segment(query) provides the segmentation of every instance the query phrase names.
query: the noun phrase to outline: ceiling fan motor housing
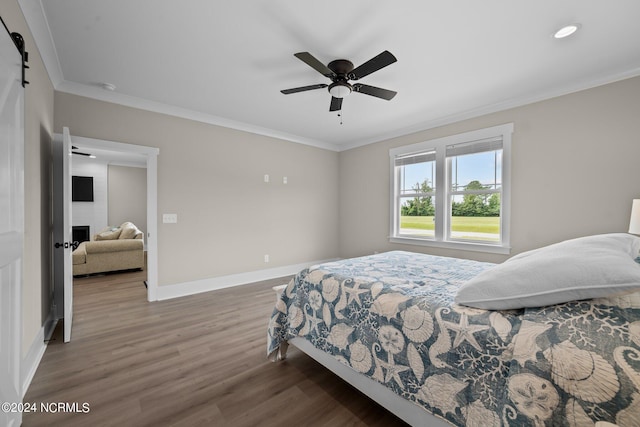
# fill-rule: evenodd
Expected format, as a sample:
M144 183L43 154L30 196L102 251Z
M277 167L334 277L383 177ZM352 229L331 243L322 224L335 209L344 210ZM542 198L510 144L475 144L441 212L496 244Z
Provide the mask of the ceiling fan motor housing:
M346 80L348 74L354 69L354 65L351 61L343 59L338 59L330 62L327 66L330 70L334 72L336 75L345 77Z
M336 75L331 77L333 82L328 88L329 93L336 98L344 98L352 92L353 88L348 82L348 74L354 69L354 65L351 61L343 59L338 59L330 62L327 66Z

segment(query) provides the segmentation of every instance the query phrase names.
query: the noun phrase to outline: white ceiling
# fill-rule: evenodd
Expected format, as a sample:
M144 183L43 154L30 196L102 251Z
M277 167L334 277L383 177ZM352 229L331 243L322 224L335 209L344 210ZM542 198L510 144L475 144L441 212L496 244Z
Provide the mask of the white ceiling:
M192 0L19 0L57 90L108 100L331 149L338 151L501 109L536 101L640 74L640 0L560 0L459 0L351 1L255 0L231 1ZM343 100L342 125L336 113L329 113L330 94L324 89L283 96L279 90L330 81L292 55L306 50L325 64L336 58L350 59L356 66L388 49L399 61L358 81L399 92L393 100L387 101L356 93ZM556 40L550 35L563 24L581 23L581 30L568 39ZM103 81L117 86L113 93L99 87Z
M110 165L121 166L145 168L147 167L147 156L141 154L128 152L121 152L100 148L96 148L92 143L75 142L79 139L77 137L73 137L74 139L73 146L77 148L72 150L77 153L82 153L94 156L96 159L86 160L90 158L83 156L74 157L74 162L77 159L81 159L81 161L87 161L105 163Z

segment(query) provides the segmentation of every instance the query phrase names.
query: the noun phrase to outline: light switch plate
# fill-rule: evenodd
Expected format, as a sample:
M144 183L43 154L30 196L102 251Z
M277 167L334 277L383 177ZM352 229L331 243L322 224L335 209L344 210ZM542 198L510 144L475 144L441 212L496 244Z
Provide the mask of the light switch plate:
M163 214L163 223L177 223L177 214Z

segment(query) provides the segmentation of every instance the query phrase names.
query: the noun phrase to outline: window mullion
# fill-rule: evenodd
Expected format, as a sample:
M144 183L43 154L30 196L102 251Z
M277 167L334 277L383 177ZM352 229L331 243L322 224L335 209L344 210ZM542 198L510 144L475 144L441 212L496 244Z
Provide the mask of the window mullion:
M425 193L419 192L421 193L407 193L401 194L400 193L399 198L424 198L433 197L434 193L433 192L429 192Z
M448 179L446 177L447 168L445 167L446 163L446 152L444 146L438 148L436 151L436 177L435 206L435 228L434 232L436 241L443 241L445 238L445 228L448 222L447 217L446 201L447 193L446 187L448 183Z
M501 189L487 189L485 190L470 190L450 191L449 194L452 195L484 195L499 194L501 193Z

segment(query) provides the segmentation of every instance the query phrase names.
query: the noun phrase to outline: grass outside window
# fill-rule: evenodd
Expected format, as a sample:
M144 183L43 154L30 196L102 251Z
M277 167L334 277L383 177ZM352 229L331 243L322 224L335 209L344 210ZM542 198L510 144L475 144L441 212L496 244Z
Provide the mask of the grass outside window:
M499 241L500 235L500 217L472 217L452 216L451 233L453 237L458 239L477 240L490 240ZM401 216L400 229L402 234L423 235L433 235L435 224L433 216Z

